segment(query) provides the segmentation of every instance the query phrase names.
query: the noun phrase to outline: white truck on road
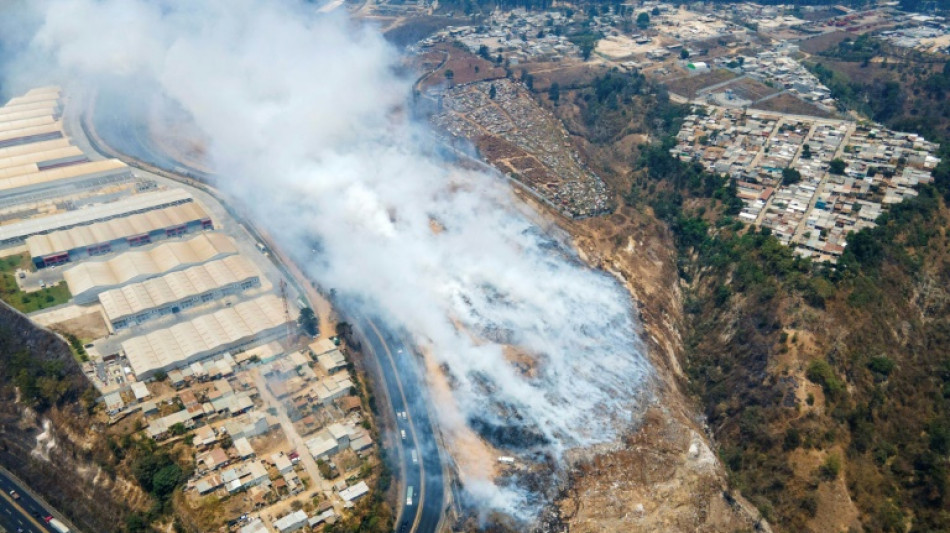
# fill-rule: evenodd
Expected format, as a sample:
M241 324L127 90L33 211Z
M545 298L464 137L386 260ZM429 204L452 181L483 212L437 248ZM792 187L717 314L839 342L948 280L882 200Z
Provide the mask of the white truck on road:
M63 524L62 522L55 518L49 518L48 524L60 533L70 533L70 529Z

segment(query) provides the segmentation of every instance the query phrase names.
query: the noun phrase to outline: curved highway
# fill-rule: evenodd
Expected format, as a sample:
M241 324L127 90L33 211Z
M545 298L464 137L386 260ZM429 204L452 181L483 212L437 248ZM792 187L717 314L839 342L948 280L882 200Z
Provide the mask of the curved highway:
M18 532L23 533L57 533L54 529L45 522L44 518L51 514L45 507L4 472L0 470L0 513L0 527L10 533ZM15 495L11 494L13 490Z
M403 477L397 507L399 511L395 531L399 533L435 533L441 524L445 500L442 457L424 397L423 381L417 371L417 365L410 347L401 337L385 327L382 322L362 316L357 305L335 302L341 314L346 315L364 342L364 348L376 363L378 374L382 379L396 425L394 429L398 453L390 456L398 463L391 466ZM213 177L174 159L152 144L142 126L128 123L118 126L114 116L107 117L95 116L82 118L81 131L95 150L108 157L115 157L134 167L150 172L160 171L163 176L194 186L194 180L209 183ZM261 235L251 222L229 209L253 234ZM300 285L309 285L312 281L296 279ZM102 119L113 123L104 129ZM214 193L209 187L201 187L207 192ZM275 243L267 242L274 249ZM409 499L409 488L413 493Z

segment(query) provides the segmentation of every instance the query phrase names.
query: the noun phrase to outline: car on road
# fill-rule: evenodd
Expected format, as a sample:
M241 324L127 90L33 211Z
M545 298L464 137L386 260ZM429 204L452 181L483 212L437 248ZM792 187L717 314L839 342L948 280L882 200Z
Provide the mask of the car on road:
M10 490L9 493L10 497L14 500L18 500L20 499L20 495L14 490Z
M406 440L407 436L405 430L400 430L400 432L402 440Z
M407 419L407 415L406 411L399 411L397 414L398 418L405 420Z

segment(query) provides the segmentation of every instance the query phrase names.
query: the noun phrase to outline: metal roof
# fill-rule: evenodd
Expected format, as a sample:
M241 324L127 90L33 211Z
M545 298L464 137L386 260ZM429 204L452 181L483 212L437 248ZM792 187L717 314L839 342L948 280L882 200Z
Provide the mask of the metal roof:
M78 177L99 172L128 168L125 164L115 159L85 162L63 167L54 168L47 170L40 170L30 173L24 173L7 177L0 173L0 191L25 187L55 181Z
M191 266L237 253L237 249L233 241L222 233L206 232L184 241L168 241L148 250L128 251L106 261L86 261L64 271L63 275L70 290L77 302L89 299L100 292L129 283L141 281L162 273L178 270Z
M40 218L31 219L11 224L0 226L0 243L13 239L23 239L34 235L56 231L110 219L132 213L141 212L192 200L192 196L181 188L137 194L114 202L93 205L80 209Z
M199 316L190 321L179 324L125 341L122 347L136 376L147 376L158 370L166 370L199 360L222 350L248 342L287 323L281 299L274 295L267 295L243 302L210 314Z
M113 321L153 309L159 308L225 287L258 278L260 274L247 258L239 255L232 255L224 258L127 285L100 293L99 298L108 319Z
M26 241L31 257L44 257L54 254L65 253L69 251L145 234L161 229L175 227L195 221L207 219L208 215L202 207L193 201L171 206L89 224L29 237Z

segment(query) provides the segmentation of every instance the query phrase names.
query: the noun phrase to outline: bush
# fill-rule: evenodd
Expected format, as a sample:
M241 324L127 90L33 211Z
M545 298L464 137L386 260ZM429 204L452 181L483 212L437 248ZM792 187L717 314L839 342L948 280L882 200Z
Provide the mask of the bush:
M821 477L826 480L829 481L836 479L840 473L842 466L840 457L836 454L831 454L826 459L819 469Z
M844 384L838 379L830 365L825 360L814 360L809 366L806 372L807 379L821 386L827 396L831 399L837 398L844 390Z

